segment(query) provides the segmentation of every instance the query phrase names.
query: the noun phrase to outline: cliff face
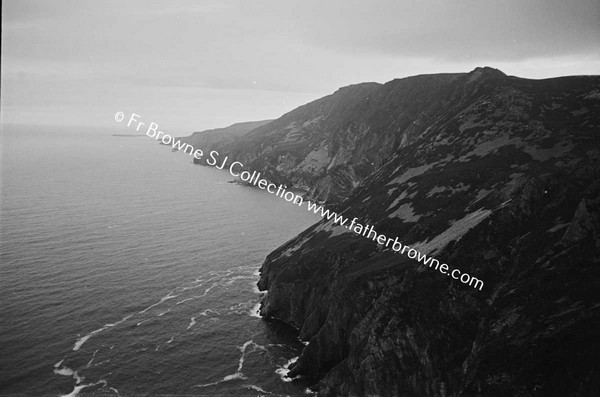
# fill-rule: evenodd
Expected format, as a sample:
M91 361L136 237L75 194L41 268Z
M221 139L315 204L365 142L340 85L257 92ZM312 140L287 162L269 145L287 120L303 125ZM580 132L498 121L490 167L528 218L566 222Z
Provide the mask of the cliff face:
M314 201L322 201L330 204L340 202L347 197L358 184L387 161L399 149L408 146L429 129L443 122L448 115L458 112L465 105L463 101L472 100L481 84L466 84L467 78L478 80L477 73L482 73L482 80L504 78L501 72L489 69L482 69L473 74L445 74L398 79L385 84L367 83L344 87L332 94L291 111L280 118L252 131L235 142L224 142L215 148L222 154L243 162L246 168L260 170L269 180L306 190Z
M413 77L380 85L369 84L350 87L297 110L305 113L304 119L289 120L293 112L248 134L257 136L246 156L292 180L316 183L315 196L338 199L351 190L350 196L332 209L339 213L374 227L376 231L400 240L486 282L481 292L338 226L324 219L269 255L262 267L259 288L267 291L260 313L298 327L301 339L310 341L288 375L318 378L317 388L322 395L428 395L435 396L488 395L492 396L591 395L600 389L600 234L600 77L581 76L534 81L507 76L487 67L467 74ZM274 154L283 143L267 143L266 130L278 136L284 131L307 153L313 152L318 141L327 146L325 159L305 177L297 169L307 157ZM333 169L344 169L343 178L335 179ZM349 93L348 102L331 98Z
M252 130L271 122L271 120L265 120L261 121L257 121L237 123L227 127L195 132L188 137L176 138L182 142L189 144L208 153L217 146L235 143L238 138L246 134Z

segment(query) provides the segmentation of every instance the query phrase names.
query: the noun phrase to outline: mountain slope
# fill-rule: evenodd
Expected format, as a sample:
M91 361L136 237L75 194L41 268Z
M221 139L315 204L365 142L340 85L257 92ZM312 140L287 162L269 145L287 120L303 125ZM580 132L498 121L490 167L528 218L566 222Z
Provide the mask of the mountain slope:
M503 73L489 68L479 70L470 75L464 74L443 74L432 76L419 76L391 81L385 84L365 83L342 88L330 95L300 107L242 137L238 141L216 146L219 152L244 163L247 168L258 170L274 182L307 190L312 200L333 203L342 201L360 182L387 161L396 150L407 146L433 126L443 121L440 117L460 111L462 97L475 94L472 90L480 89L481 84L464 84L467 78L477 79L476 75L481 72L483 81L505 78Z
M246 135L249 160L300 183L316 182L315 196L340 201L345 191L352 194L333 209L347 217L372 226L379 231L486 282L481 292L329 221L321 221L269 255L262 267L259 288L268 291L261 305L261 315L281 320L298 328L302 339L310 342L289 373L319 379L317 387L321 395L429 395L433 396L486 395L494 396L591 395L600 388L600 345L597 339L600 325L600 77L582 76L533 81L506 76L495 69L479 68L468 74L417 76L380 85L369 84L350 87L308 105ZM318 135L327 146L326 166L314 169L303 176L298 167L319 141ZM282 148L284 130L288 133L286 143L297 142L294 151ZM337 179L334 168L343 174Z
M236 139L246 134L254 129L262 126L270 122L272 120L262 120L264 121L259 121L236 123L227 127L208 130L195 132L191 135L186 137L178 138L182 143L186 143L208 152L217 145L229 144L234 143Z

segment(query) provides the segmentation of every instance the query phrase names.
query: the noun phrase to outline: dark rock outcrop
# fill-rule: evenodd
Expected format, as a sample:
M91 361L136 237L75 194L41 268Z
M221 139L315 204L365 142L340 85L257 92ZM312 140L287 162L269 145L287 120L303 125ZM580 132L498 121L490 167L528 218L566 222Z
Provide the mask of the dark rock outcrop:
M315 377L320 395L443 396L476 395L492 396L595 395L600 389L600 110L600 77L582 76L540 80L513 78L493 69L479 68L468 74L418 76L386 83L351 86L298 109L242 137L249 150L231 149L258 167L313 189L313 196L339 202L333 209L347 218L374 226L375 231L397 239L485 282L481 291L444 275L327 220L319 222L269 255L262 267L259 288L268 291L262 303L261 315L279 319L298 328L302 340L310 341L288 375ZM306 159L319 149L327 155L312 164Z

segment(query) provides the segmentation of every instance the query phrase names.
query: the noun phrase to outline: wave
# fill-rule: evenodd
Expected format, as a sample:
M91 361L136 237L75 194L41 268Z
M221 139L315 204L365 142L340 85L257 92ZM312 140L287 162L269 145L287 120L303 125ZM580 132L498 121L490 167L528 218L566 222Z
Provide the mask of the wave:
M71 393L64 395L59 396L62 397L77 397L81 391L82 390L86 388L96 386L102 384L103 386L107 386L107 382L104 380L100 380L96 382L88 384L76 385ZM118 391L117 394L118 396Z
M87 364L86 367L89 368L92 363L93 362L95 358L97 353L98 353L99 349L96 349L93 354L92 357Z
M257 302L251 310L250 309L249 315L252 317L258 318L262 318L260 314L260 309L261 305L260 301L258 304Z
M238 346L238 348L242 354L238 362L238 366L237 371L233 374L227 375L221 380L214 382L203 384L193 386L201 388L215 385L233 380L240 379L245 380L247 378L242 371L244 362L247 352L249 346L252 346L252 350L250 352L256 351L257 349L266 351L265 347L255 343L253 340L250 340L245 342L242 346Z
M195 317L191 317L190 322L187 328L185 329L188 330L196 324L196 322Z
M65 376L69 376L73 378L76 382L76 384L80 384L83 380L83 378L79 376L77 371L70 368L66 366L59 368L62 364L64 360L64 359L59 362L55 364L53 372L58 375Z
M140 314L142 314L146 312L150 309L159 305L170 299L177 297L177 295L171 295L171 293L169 293L169 294L162 298L161 299L160 301L154 304L149 306L141 311L137 312Z
M273 394L273 393L266 391L258 386L254 385L245 385L245 387L246 387L253 390L260 392L260 393Z
M170 312L171 310L170 308L164 312L163 312L160 313L156 316L161 317L166 314Z
M207 275L176 287L154 303L139 311L135 311L118 321L109 323L78 338L75 343L72 350L77 351L92 337L103 331L118 326L134 316L139 316L130 324L134 328L152 320L152 327L161 326L160 318L171 311L173 318L179 319L183 313L189 312L191 305L181 305L186 302L206 296L210 293L210 299L224 291L232 291L232 287L246 291L256 290L256 283L249 284L248 280L253 279L258 267L240 267L225 271L212 272ZM218 320L217 316L236 314L259 318L260 304L254 298L236 303L232 306L215 303L214 308L205 309L195 316L187 317L189 322L184 330L188 330L197 325L199 318L206 317L212 320ZM193 386L202 388L216 385L225 382L249 379L244 372L244 365L248 355L260 350L267 351L267 347L256 344L253 340L249 340L237 347L240 352L237 368L219 380ZM84 383L84 379L75 371L66 367L61 367L65 359L55 364L55 373L64 376L72 376L76 382L73 391L65 396L75 397L88 387L104 385L104 392L118 394L118 389L109 388L104 379L94 382ZM154 341L155 349L150 349L158 352L164 350L166 344L176 344L185 343L185 334L175 331L174 335L163 339ZM88 360L85 368L95 367L110 360L101 361L100 349L96 349ZM264 394L272 394L253 384L245 384L243 388L249 388ZM199 295L193 295L194 290L201 288ZM287 370L289 363L277 371ZM286 375L278 373L283 380L288 381L284 379ZM174 336L178 336L177 343Z
M70 393L65 395L61 395L61 397L76 397L82 390L86 388L100 385L107 386L107 382L104 380L100 380L94 383L82 384L84 377L81 377L78 373L78 371L72 369L66 366L62 366L64 359L54 365L54 369L53 372L58 375L65 376L70 376L75 380L75 384L74 388ZM110 389L115 391L118 396L118 390L111 388Z
M218 311L210 309L207 309L200 313L200 315L205 316L209 316L208 313L215 313L213 314L219 315L220 313Z
M295 357L291 359L287 362L287 363L280 367L276 369L275 373L279 375L281 380L284 382L292 382L293 380L294 379L287 376L289 372L290 371L289 366L298 360L299 357Z
M179 305L187 301L192 300L196 297L189 297L191 298L186 298L180 301L176 302L176 305Z
M93 336L109 328L115 327L116 326L122 323L132 317L132 315L128 315L119 321L112 323L106 324L102 327L89 333L86 335L80 338L76 341L72 350L74 351L78 351L84 343L88 340Z

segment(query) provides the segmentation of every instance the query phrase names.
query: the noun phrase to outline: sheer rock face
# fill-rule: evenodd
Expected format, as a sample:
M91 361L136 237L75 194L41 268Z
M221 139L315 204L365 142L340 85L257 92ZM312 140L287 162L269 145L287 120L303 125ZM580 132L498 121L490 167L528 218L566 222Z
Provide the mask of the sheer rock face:
M484 82L505 77L501 72L489 69L478 69L470 74L446 74L423 76L394 80L385 84L365 83L342 88L330 95L300 107L234 141L226 141L214 147L220 153L243 163L247 169L258 170L271 181L306 190L314 201L337 203L346 198L361 181L382 165L399 149L407 146L433 126L442 122L446 116L460 110L465 99L471 98Z
M259 127L260 127L272 121L270 120L265 120L259 121L237 123L224 128L220 128L195 132L190 136L178 138L177 139L184 143L188 143L197 149L201 149L208 154L213 148L227 144L232 144L238 138ZM200 163L196 158L194 162Z
M510 77L487 67L467 74L420 76L386 83L353 86L302 107L248 134L247 159L271 169L274 174L313 187L315 196L339 201L347 191L350 195L332 209L399 241L484 281L483 290L470 287L324 219L270 254L261 268L259 288L268 291L262 303L261 315L279 319L298 328L301 339L310 341L289 374L314 377L321 395L429 395L433 396L488 395L492 396L589 395L600 387L600 197L600 77L569 77L536 81ZM312 156L316 168L298 171L315 150L322 151ZM295 158L281 147L296 142ZM285 130L288 141L279 140Z

